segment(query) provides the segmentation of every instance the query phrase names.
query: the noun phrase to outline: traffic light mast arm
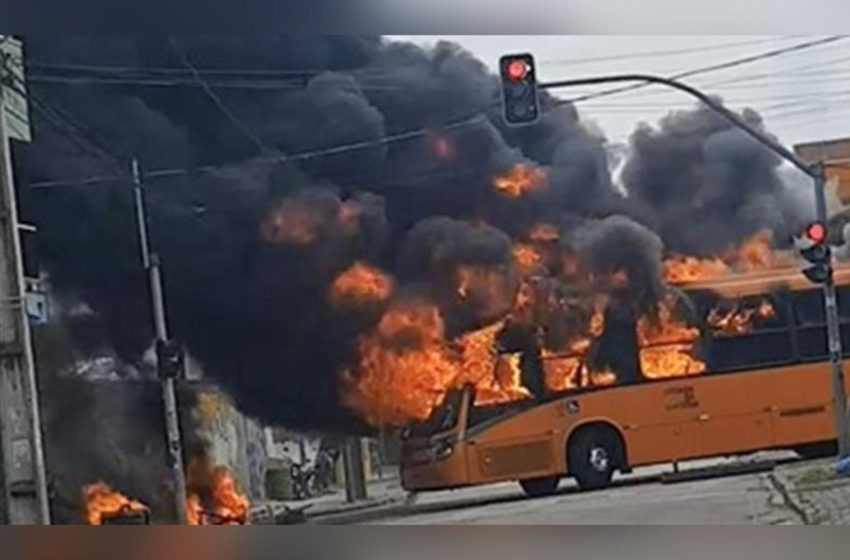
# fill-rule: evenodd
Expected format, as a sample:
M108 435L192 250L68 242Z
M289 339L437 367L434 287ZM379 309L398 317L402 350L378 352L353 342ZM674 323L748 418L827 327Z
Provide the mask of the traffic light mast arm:
M782 158L787 161L812 178L818 180L818 165L813 166L800 159L792 152L765 134L747 123L737 115L701 91L685 83L673 79L647 74L621 74L581 78L548 82L542 82L537 84L538 89L550 89L603 84L610 83L635 82L653 83L667 86L686 93L695 98L726 119Z

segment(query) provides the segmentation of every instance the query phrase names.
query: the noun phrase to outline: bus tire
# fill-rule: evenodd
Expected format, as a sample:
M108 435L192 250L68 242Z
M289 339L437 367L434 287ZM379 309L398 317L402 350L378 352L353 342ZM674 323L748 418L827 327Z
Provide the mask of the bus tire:
M610 485L614 471L622 461L623 453L622 444L618 435L612 428L601 426L581 428L570 440L568 451L568 462L570 474L574 476L581 490L592 490L605 488Z
M557 489L560 479L559 477L553 477L547 477L523 480L519 481L520 486L527 496L534 498L547 496L553 494Z

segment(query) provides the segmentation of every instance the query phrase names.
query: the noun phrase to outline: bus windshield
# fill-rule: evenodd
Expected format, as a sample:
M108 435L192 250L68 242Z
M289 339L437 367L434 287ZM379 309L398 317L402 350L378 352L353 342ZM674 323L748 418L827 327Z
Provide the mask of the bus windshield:
M442 405L436 409L428 419L422 422L415 423L409 426L406 432L406 437L419 437L428 436L449 430L456 426L458 421L464 394L462 390L456 390L448 395Z

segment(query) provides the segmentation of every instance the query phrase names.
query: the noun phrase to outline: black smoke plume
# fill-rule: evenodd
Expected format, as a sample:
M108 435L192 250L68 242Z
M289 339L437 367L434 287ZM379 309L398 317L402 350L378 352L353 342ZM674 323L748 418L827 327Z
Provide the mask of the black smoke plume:
M66 117L64 125L35 111L35 143L15 149L19 184L116 173L137 156L144 171L215 165L217 170L147 176L145 181L153 245L162 257L169 321L174 337L184 342L208 374L231 392L244 412L294 427L350 429L358 423L339 401L338 375L351 358L357 330L327 302L333 277L360 259L385 270L409 284L429 284L459 331L500 313L500 306L450 306L440 276L457 264L479 265L505 278L503 300L511 293L510 240L526 235L534 223L571 221L592 230L593 219L612 231L589 239L589 263L602 268L623 267L644 296L657 293L659 248L648 227L663 240L666 250L705 252L734 242L761 227L781 228L790 214L770 202L781 190L776 160L703 110L675 113L655 129L643 127L635 133L624 175L625 196L610 178L604 138L582 125L577 110L542 93L543 117L533 127L506 130L499 114L498 81L482 63L456 45L441 42L429 50L372 36L286 37L179 38L176 42L241 125L237 127L185 69L173 42L154 37L32 37L26 42L32 93L45 105ZM152 331L129 183L125 181L21 190L25 217L39 224L41 253L57 292L89 305L96 328L74 324L74 334L90 347L108 347L131 364L150 346ZM548 170L548 188L528 198L508 199L493 190L492 177L525 160ZM113 153L118 163L67 137L82 135ZM299 241L282 232L302 218L310 235ZM73 83L38 80L83 74ZM353 150L321 151L343 145L357 145Z
M655 226L668 251L684 254L706 255L719 253L745 238L764 230L774 231L778 240L784 240L796 230L811 210L811 206L792 203L801 197L800 189L783 181L779 171L781 160L773 153L725 119L705 107L698 107L690 110L674 112L663 118L657 127L642 125L631 135L629 157L623 170L622 179L629 196L634 201L651 210ZM740 115L747 123L764 132L764 123L756 112L746 109Z

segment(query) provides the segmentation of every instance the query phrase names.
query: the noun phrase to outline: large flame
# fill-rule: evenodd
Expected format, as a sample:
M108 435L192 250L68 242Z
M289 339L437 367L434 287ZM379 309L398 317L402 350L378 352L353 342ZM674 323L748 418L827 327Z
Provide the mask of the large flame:
M402 426L412 421L424 421L443 403L448 393L470 383L476 387L476 404L492 404L528 398L531 394L521 385L518 355L497 355L495 340L504 325L499 322L452 340L446 340L444 322L437 307L427 302L415 300L397 303L387 310L375 329L360 339L358 364L344 375L343 400L361 415L370 424L376 426Z
M394 289L394 281L389 275L378 269L361 262L357 262L337 277L331 285L331 301L336 306L357 305L388 300Z
M638 336L640 361L643 375L651 379L695 375L705 371L706 365L695 356L695 347L700 335L699 329L688 325L674 315L675 301L669 298L659 303L657 323L643 316L638 323Z
M459 366L458 384L472 383L476 389L475 405L495 404L523 399L531 397L528 390L521 385L521 380L518 353L498 355L496 351L496 338L504 324L500 322L483 329L464 335L457 342L461 350L461 362Z
M125 513L142 513L150 511L144 504L115 491L107 484L103 482L99 482L86 486L83 490L86 521L89 525L102 525L105 517L119 515Z
M735 272L749 272L784 267L792 263L792 258L790 254L776 251L772 248L772 234L767 231L762 231L745 240L740 244L720 255L702 258L697 257L680 255L672 256L663 262L663 271L665 279L669 282L675 284L682 284L703 281L712 279Z
M454 385L458 372L457 363L445 343L443 318L435 305L423 301L415 300L396 303L386 311L373 331L361 336L358 346L359 360L355 367L344 374L343 401L361 414L368 423L377 426L387 425L402 426L411 421L424 421L444 401L448 388Z
M516 198L541 189L545 186L547 178L545 171L538 167L531 165L520 163L515 165L507 171L495 177L493 183L497 191L509 197Z

